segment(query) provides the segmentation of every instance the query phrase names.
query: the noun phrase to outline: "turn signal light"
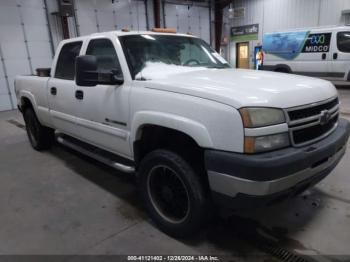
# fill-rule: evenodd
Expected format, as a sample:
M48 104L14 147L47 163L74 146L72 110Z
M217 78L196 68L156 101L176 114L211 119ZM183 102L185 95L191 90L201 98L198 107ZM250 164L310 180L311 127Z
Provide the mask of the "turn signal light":
M244 127L251 127L252 125L250 116L249 111L245 108L241 108L240 111L242 118Z
M245 137L244 144L244 152L248 154L256 153L255 152L255 137Z
M174 28L152 28L152 32L165 33L175 33L178 31Z
M244 141L244 153L250 154L255 153L265 152L278 149L284 148L289 146L290 145L289 134L288 132L283 132L285 133L281 133L255 137L245 136Z

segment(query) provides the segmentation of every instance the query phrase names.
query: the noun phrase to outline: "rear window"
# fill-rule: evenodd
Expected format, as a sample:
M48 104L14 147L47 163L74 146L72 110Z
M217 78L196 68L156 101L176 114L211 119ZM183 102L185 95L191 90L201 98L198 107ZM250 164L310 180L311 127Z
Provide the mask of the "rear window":
M56 78L71 80L74 80L75 74L75 59L79 54L82 44L81 40L80 42L74 42L65 44L61 49L57 63L55 75Z
M346 52L349 53L350 51L350 31L348 32L338 32L337 35L337 44L338 50L342 52Z

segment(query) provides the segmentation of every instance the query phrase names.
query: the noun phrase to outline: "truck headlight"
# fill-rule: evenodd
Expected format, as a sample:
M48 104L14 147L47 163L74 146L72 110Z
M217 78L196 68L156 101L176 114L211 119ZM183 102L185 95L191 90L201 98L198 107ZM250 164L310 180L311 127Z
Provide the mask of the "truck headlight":
M247 153L255 153L274 150L277 149L289 146L290 142L288 133L279 133L281 134L276 134L264 136L255 137L247 136L245 137L244 146L244 152Z
M242 108L239 110L242 118L243 122L245 128L253 128L266 126L278 124L283 123L285 122L285 118L284 113L281 109L272 108L254 107L245 107L247 108Z

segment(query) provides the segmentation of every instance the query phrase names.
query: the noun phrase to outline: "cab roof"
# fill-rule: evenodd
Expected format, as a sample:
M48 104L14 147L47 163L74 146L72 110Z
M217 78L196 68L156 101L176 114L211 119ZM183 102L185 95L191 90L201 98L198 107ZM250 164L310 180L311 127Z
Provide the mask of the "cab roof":
M196 36L190 34L174 33L163 32L145 31L126 31L118 30L116 31L111 31L95 33L83 36L68 39L61 41L64 42L83 41L87 39L94 38L106 37L117 36L136 35L167 35L176 36L195 37L196 39Z

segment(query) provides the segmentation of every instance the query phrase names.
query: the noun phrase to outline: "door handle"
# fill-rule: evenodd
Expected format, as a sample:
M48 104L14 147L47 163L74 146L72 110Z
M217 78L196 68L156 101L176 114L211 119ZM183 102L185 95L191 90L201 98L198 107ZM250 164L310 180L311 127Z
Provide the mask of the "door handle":
M55 87L51 87L50 89L50 93L53 95L57 95L57 88Z
M323 53L322 56L322 60L325 60L326 58L326 53Z
M84 92L81 90L77 90L75 93L75 95L76 99L81 100L83 100L84 96Z
M338 54L337 53L333 53L333 59L337 59L338 58Z

